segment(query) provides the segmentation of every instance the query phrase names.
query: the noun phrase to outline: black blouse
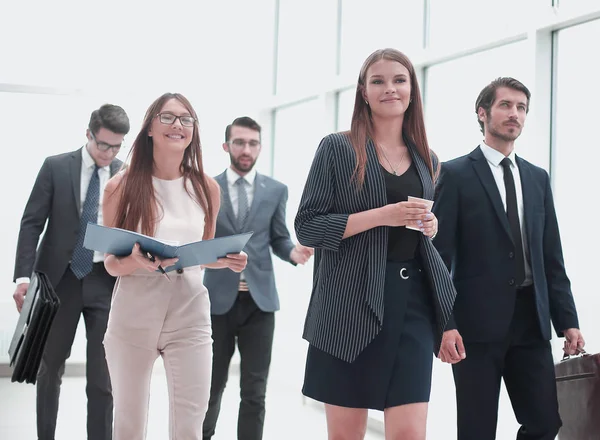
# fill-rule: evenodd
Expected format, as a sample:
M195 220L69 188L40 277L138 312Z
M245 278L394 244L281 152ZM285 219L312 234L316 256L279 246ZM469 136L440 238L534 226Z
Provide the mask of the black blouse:
M408 196L417 197L421 198L423 194L422 184L413 162L405 173L399 176L390 173L382 166L383 173L385 178L387 198L389 204L408 200ZM389 232L387 261L400 262L415 258L419 239L420 232L403 227L391 227Z

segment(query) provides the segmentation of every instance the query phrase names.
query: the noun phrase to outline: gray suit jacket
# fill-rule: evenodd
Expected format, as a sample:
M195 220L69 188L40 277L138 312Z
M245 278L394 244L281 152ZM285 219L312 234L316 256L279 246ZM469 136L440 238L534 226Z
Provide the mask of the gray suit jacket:
M21 277L30 277L34 270L44 272L49 278L53 286L57 286L68 266L77 241L80 227L81 181L82 149L46 158L39 172L23 214L18 240L14 276L14 280ZM117 173L123 163L116 158L110 165L111 176ZM42 241L38 248L39 238L48 223Z
M290 254L295 245L291 240L285 217L288 192L287 186L267 176L257 174L254 186L254 196L245 230L255 232L244 249L248 256L248 262L244 274L251 296L262 311L273 312L280 308L275 281L270 248L281 259L294 264L290 259ZM237 297L240 275L228 269L206 269L204 283L209 292L211 303L211 313L217 315L225 314L231 309ZM235 216L231 203L225 172L215 178L221 188L221 207L217 217L216 237L226 236L243 232L238 230Z

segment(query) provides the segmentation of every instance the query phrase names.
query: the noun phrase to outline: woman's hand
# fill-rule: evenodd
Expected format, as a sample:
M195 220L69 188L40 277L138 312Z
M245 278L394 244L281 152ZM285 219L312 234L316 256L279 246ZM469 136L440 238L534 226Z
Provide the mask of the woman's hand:
M402 201L397 203L389 204L381 208L383 211L385 225L394 227L405 226L411 226L421 229L424 222L433 218L433 214L427 209L426 203Z
M429 237L433 238L437 234L438 228L438 222L437 218L434 213L429 213L431 217L427 218L422 221L420 226L415 226L420 229L423 234Z
M248 257L246 253L242 251L238 254L228 254L226 257L218 259L217 262L226 267L237 273L242 272L245 268L247 264L247 259Z
M142 251L138 243L133 246L132 252L128 258L130 258L132 262L132 267L144 269L150 272L154 272L158 270L159 264L164 269L175 264L179 260L176 258L162 259L156 256L152 257L150 254L142 252Z

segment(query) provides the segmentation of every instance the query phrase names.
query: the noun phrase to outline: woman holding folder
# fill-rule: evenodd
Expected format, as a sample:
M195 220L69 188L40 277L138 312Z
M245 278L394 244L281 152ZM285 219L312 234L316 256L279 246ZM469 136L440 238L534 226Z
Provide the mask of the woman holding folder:
M210 388L212 347L209 296L203 282L203 268L199 266L180 269L169 274L157 270L171 266L178 260L143 253L137 243L128 257L106 256L105 265L108 272L117 277L104 344L113 390L115 411L113 440L141 440L145 438L152 367L158 355L163 356L170 398L170 439L201 439L203 418L207 409ZM197 116L189 101L181 95L168 93L161 96L148 109L140 132L133 143L128 166L108 182L105 190L103 208L105 225L138 232L177 245L213 238L220 199L219 185L204 173ZM243 253L223 258L207 267L230 269L239 273L246 265L247 255Z

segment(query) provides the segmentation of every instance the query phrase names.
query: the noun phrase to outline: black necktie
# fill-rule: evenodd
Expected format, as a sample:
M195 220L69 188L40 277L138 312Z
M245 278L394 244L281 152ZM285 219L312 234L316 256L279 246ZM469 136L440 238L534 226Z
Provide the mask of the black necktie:
M99 176L98 172L99 168L96 164L89 183L89 184L80 219L80 224L78 240L72 256L71 265L71 269L78 279L81 279L91 272L93 265L93 258L94 252L83 247L84 238L88 222L97 223L99 204Z
M516 190L513 174L511 170L511 160L507 157L501 161L504 172L504 181L506 192L506 197L507 215L515 248L516 275L515 280L516 285L519 286L525 281L525 268L521 229L519 219Z

